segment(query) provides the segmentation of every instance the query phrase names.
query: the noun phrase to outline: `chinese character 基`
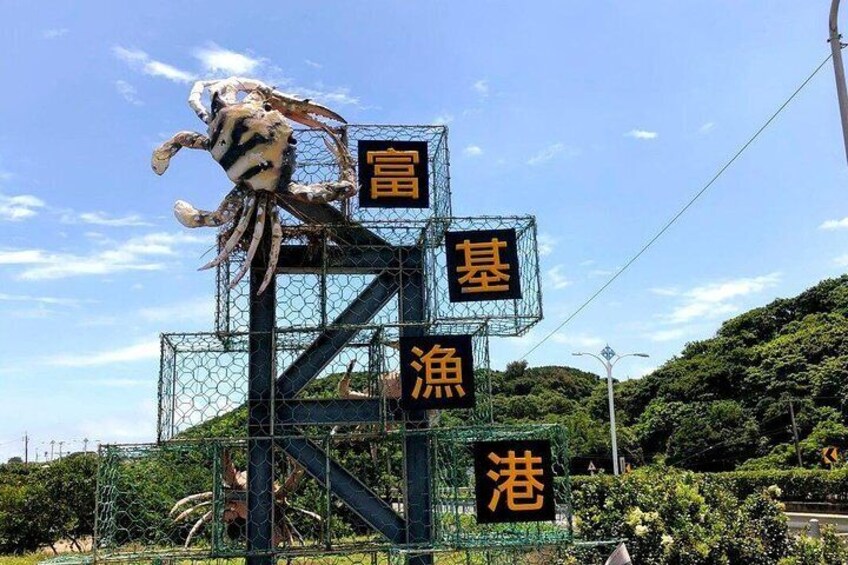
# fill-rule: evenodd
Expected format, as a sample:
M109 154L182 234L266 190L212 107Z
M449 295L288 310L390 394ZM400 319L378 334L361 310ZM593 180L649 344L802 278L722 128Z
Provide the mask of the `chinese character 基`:
M401 387L401 407L407 410L420 409L437 409L470 408L474 406L475 399L473 365L472 337L468 335L431 336L400 337Z
M511 229L501 230L480 230L446 233L446 248L449 294L451 302L459 302L521 298L520 275L515 230Z
M508 440L489 442L477 442L474 447L477 523L484 523L547 521L554 520L556 514L550 441L545 440Z
M361 208L429 208L429 186L427 141L394 141L360 140L358 144L360 189L359 202Z

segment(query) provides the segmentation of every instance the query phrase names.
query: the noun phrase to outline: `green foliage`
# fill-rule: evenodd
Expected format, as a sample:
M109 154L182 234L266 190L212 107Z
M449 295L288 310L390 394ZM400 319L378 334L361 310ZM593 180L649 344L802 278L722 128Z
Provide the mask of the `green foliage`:
M95 454L76 454L50 464L35 465L11 464L0 466L0 553L21 553L34 550L43 545L51 545L59 539L68 539L76 544L81 537L93 534L95 485L97 461Z

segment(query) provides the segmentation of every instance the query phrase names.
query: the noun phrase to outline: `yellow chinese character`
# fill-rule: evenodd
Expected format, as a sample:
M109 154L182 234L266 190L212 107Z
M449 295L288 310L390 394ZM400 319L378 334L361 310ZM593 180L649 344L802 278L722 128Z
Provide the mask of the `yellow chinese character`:
M500 250L507 247L507 242L499 240L494 236L489 242L471 242L467 239L456 245L456 250L464 252L464 264L456 269L458 273L464 275L458 279L462 293L498 292L509 290L509 285L504 283L509 282L510 276L507 272L510 268L510 264L501 262Z
M415 199L419 198L419 183L415 173L415 165L419 164L419 151L400 151L391 148L381 151L367 151L366 162L374 165L373 176L370 187L371 198L376 199L383 197L406 197Z
M443 348L437 343L425 354L423 350L414 346L411 351L422 362L416 361L411 362L411 366L419 373L411 396L416 399L420 397L427 398L434 394L436 399L440 399L443 395L447 398L452 398L455 393L460 398L466 395L462 383L462 357L456 357L456 348ZM423 371L423 377L419 374Z
M514 450L509 450L506 457L501 457L493 452L489 453L488 458L492 463L501 467L499 471L489 470L486 476L496 482L502 478L506 479L496 487L487 508L494 513L501 499L501 493L506 491L506 504L508 509L512 511L528 511L539 510L544 505L544 496L535 491L544 491L544 485L536 478L544 475L544 469L534 465L541 465L542 457L533 457L531 450L524 450L524 457L517 457Z

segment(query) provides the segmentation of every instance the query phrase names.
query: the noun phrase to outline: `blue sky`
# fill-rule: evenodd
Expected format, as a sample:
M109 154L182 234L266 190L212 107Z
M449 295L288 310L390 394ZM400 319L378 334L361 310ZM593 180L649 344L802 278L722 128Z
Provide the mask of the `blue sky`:
M365 2L209 4L163 2L5 3L0 74L4 80L0 153L0 460L20 453L24 430L42 454L51 439L66 441L65 450L82 448L78 440L141 441L154 438L159 332L210 329L213 275L194 271L214 234L181 229L170 213L175 198L213 207L230 187L216 163L202 154L181 155L162 180L149 170L150 149L176 130L202 128L185 102L193 78L243 74L265 79L286 90L322 100L354 123L446 123L450 129L452 190L457 215L533 213L542 236L545 321L525 337L493 342L494 367L519 357L594 291L696 191L826 56L826 2L725 2ZM593 362L569 356L574 349L599 350L607 341L620 351L646 351L652 358L621 363L619 377L638 377L677 353L686 341L710 337L723 319L779 296L789 296L848 267L848 178L829 64L739 161L634 267L530 358L531 364L572 364L595 371Z

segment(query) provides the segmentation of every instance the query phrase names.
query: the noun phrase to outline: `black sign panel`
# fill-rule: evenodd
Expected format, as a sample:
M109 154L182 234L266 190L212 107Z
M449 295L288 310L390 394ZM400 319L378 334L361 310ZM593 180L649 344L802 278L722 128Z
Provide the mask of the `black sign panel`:
M451 302L460 302L511 299L521 298L520 273L515 229L500 229L498 230L477 230L446 233L446 252L448 275L449 296Z
M431 336L401 337L399 342L400 350L401 406L404 410L471 408L475 405L475 397L472 340L470 335Z
M359 140L358 147L359 206L363 208L429 208L429 194L428 150L426 141Z
M474 443L477 523L532 522L554 520L556 515L551 450L550 442L546 440L506 440Z

